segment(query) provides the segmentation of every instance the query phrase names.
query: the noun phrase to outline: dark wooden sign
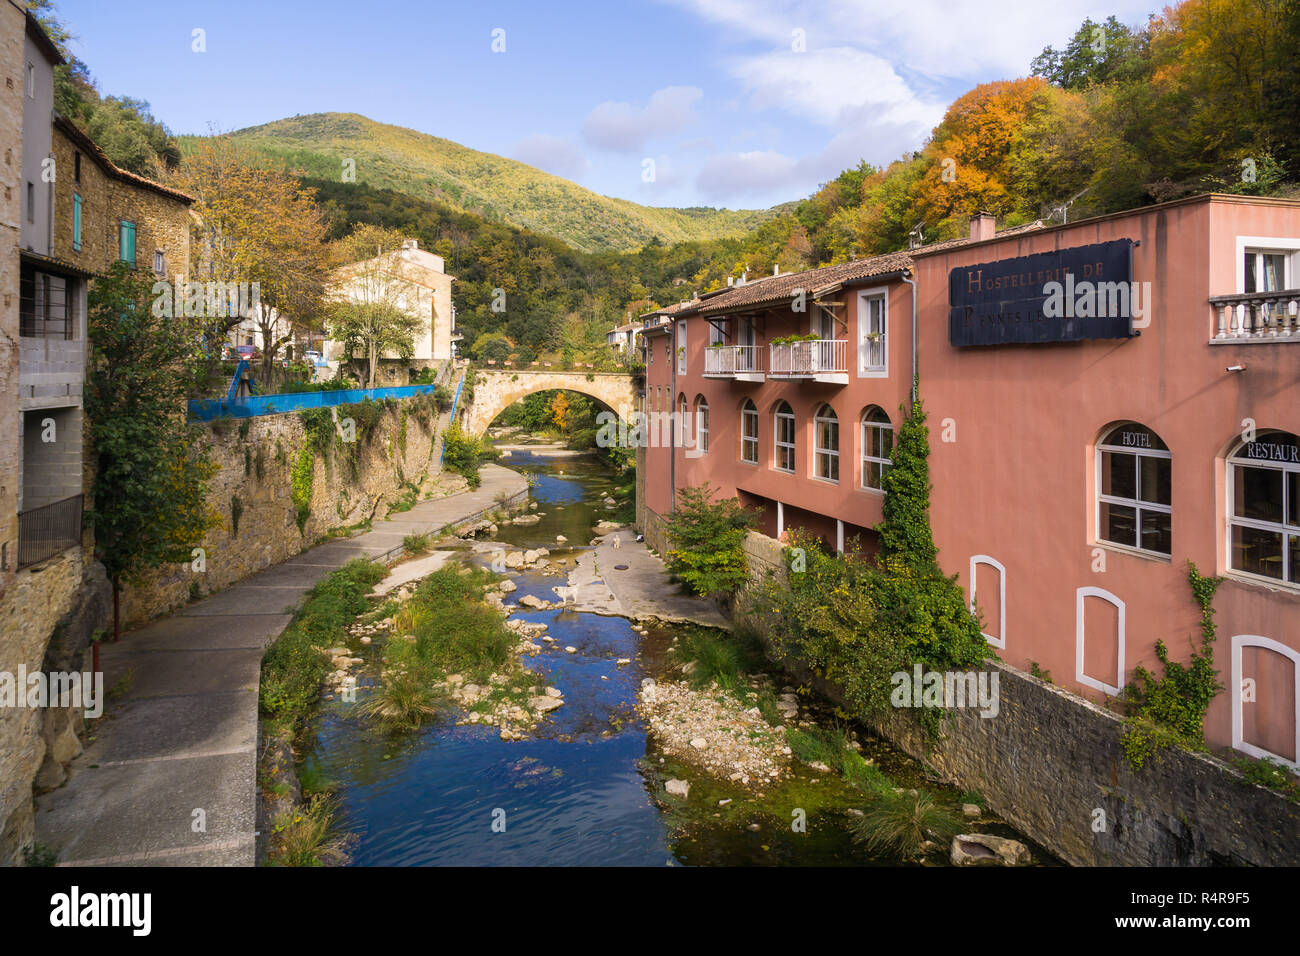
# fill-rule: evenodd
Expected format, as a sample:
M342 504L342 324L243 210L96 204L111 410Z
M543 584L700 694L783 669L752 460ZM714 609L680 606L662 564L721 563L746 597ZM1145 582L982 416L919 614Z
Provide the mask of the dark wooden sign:
M1132 280L1132 239L1123 239L955 268L949 273L949 342L956 347L1009 344L1026 344L1131 337L1135 289Z

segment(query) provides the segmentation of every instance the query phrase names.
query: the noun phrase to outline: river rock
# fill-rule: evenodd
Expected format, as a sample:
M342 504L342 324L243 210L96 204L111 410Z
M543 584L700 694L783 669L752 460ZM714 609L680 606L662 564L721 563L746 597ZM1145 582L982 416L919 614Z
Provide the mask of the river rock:
M524 563L524 556L523 552L516 551L512 551L505 554L504 563L507 568L518 569L522 567Z
M540 522L541 517L536 514L519 515L511 520L512 525L532 525Z
M562 691L555 687L549 686L545 690L545 695L549 697L559 698L562 697Z
M566 543L569 539L565 536L561 534L556 536L556 541L561 544Z
M1026 864L1031 860L1028 848L1018 841L988 834L960 834L953 838L950 856L952 864L956 866L1002 865L1009 866L1017 866Z
M548 606L547 602L533 595L524 595L518 599L519 606L535 609L543 609Z
M507 579L499 583L501 584L496 589L504 593L511 593L518 589L515 582Z
M688 797L690 786L688 781L677 779L671 779L666 781L665 788L667 793L684 798Z
M697 737L690 740L690 746L698 750L704 750L708 748L708 742L705 738Z
M962 808L963 816L969 819L979 818L981 810L978 805L967 803L963 803Z
M564 705L564 701L559 698L545 695L530 698L529 703L531 708L541 713L545 713Z

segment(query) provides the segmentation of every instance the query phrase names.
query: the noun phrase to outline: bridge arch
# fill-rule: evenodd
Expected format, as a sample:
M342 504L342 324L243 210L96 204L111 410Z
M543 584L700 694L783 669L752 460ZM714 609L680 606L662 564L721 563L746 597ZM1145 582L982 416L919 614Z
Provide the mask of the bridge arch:
M461 417L461 426L465 432L475 437L481 437L495 418L513 403L531 394L556 389L572 391L588 396L625 417L630 417L636 406L636 392L631 375L614 372L540 371L521 369L493 370L476 367L473 401L464 407Z

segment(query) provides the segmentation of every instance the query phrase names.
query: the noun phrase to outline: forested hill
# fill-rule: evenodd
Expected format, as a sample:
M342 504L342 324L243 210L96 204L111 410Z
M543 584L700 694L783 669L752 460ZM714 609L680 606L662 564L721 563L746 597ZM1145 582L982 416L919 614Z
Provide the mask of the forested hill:
M586 251L632 250L656 239L665 243L742 235L775 214L769 210L679 209L643 206L630 201L599 195L576 184L523 163L409 129L380 123L358 114L320 113L285 119L227 134L243 145L304 177L340 181L345 158L355 161L355 182L400 191L418 198L437 201L483 217L561 239L575 249Z

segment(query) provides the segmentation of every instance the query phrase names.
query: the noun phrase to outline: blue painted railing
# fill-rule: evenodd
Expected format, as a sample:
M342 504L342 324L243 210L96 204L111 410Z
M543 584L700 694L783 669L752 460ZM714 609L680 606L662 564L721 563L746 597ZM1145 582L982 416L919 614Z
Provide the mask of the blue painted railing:
M191 421L208 421L223 417L244 418L298 411L309 408L328 407L361 402L366 399L377 401L387 398L400 399L433 392L435 385L411 386L339 390L319 392L288 393L228 399L189 400L188 415Z
M466 374L468 369L462 369L461 375L453 400L449 417L449 423L454 423L456 419L456 415L459 401L463 387ZM441 471L445 454L445 440L440 447L439 470Z

